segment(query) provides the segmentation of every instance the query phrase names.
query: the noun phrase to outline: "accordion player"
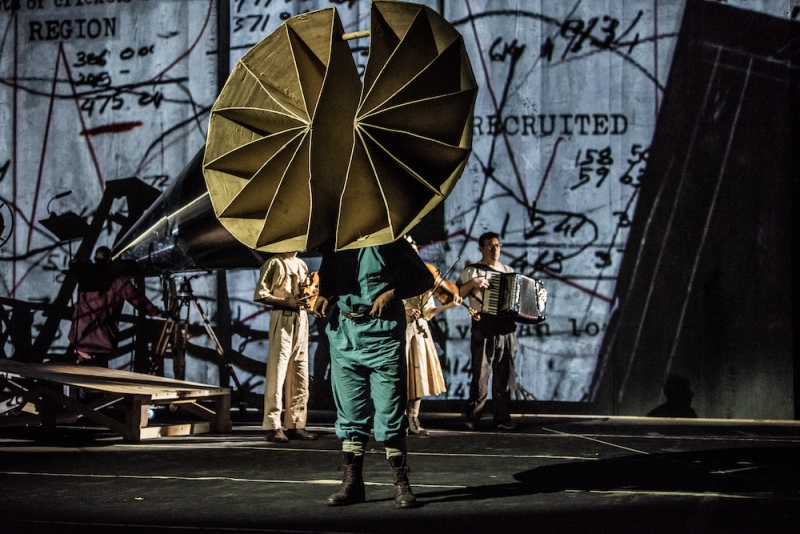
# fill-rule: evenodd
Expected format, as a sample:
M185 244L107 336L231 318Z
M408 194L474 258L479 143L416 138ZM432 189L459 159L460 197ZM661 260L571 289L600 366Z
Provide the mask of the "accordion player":
M482 291L482 313L510 318L519 323L534 324L544 321L546 317L546 292L541 280L533 279L517 273L503 273L489 271L486 277L490 282L490 286Z

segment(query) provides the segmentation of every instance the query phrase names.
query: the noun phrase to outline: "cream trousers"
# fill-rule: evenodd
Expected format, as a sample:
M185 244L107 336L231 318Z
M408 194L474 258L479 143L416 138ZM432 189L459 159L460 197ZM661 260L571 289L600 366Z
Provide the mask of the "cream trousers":
M307 416L307 407L309 392L308 361L308 343L309 329L307 312L294 312L279 310L273 310L270 315L269 344L267 360L263 427L268 430L281 428L281 414L285 398L284 429L305 428Z

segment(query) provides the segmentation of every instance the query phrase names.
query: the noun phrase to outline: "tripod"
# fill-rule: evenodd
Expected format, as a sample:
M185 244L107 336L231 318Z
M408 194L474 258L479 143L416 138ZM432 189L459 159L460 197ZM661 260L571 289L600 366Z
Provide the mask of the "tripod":
M224 364L235 384L239 397L239 408L244 411L245 407L241 385L233 368L224 355L224 350L197 299L193 293L190 281L192 277L183 277L176 295L169 310L169 316L165 322L154 352L154 356L151 363L150 374L156 375L162 369L165 356L171 345L171 355L173 362L173 373L175 378L179 380L185 380L185 359L189 321L190 304L193 304L199 315L209 337L213 342L220 362ZM185 306L186 314L182 317L182 311Z

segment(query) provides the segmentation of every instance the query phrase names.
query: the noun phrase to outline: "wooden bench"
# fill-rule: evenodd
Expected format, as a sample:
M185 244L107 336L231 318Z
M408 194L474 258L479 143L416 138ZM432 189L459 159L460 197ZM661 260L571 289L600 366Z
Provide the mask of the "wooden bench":
M220 387L125 371L72 364L28 364L0 358L0 424L41 424L46 431L53 431L58 422L82 416L120 435L126 440L135 441L159 437L206 433L227 433L231 432L230 407L230 389ZM203 421L187 424L148 426L147 410L150 405L178 407L200 417ZM121 407L124 414L124 421L119 421L100 411L111 404ZM3 415L13 410L20 410L28 415ZM89 392L85 399L80 398L79 391ZM64 386L69 386L69 393L65 395Z

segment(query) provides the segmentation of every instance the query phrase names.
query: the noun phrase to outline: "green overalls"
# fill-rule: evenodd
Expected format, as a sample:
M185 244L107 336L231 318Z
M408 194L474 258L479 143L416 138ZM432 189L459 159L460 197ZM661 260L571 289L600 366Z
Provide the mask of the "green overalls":
M367 442L370 434L372 410L374 404L374 431L376 440L385 441L405 435L406 376L405 341L406 318L402 299L419 294L433 287L433 277L417 254L404 239L391 244L325 254L320 269L320 294L337 304L338 310L333 310L326 332L330 342L332 391L337 410L336 434L347 442ZM380 318L369 318L369 313L377 297L389 289L395 289L395 297L384 309Z

